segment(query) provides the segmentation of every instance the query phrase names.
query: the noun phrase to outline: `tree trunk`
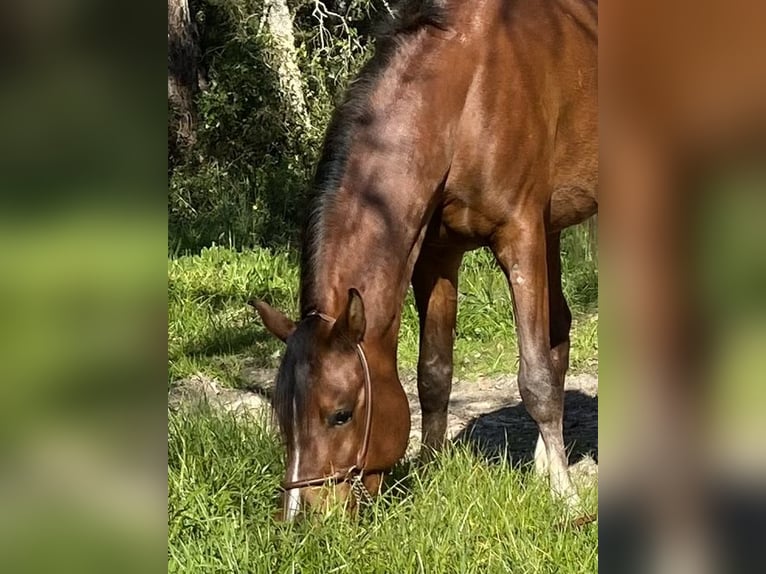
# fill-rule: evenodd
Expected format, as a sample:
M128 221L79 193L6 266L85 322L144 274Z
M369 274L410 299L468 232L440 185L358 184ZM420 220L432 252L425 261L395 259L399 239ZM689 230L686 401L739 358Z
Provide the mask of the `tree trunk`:
M168 0L168 100L173 116L170 120L170 138L176 140L170 142L173 147L178 146L184 150L194 143L195 133L194 95L198 87L198 76L197 72L198 50L196 39L196 31L191 19L188 0Z
M309 119L307 111L304 93L304 83L298 64L298 57L293 30L293 21L286 0L265 0L263 19L266 23L273 46L272 58L276 65L281 89L291 113L300 119L303 124L308 126Z

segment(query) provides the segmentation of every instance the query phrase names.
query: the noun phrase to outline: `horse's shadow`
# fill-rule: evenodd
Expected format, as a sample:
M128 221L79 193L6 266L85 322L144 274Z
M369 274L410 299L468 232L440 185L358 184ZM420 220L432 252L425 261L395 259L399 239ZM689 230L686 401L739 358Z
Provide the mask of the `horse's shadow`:
M454 438L454 442L467 445L476 453L487 461L507 460L515 466L524 467L533 460L538 434L537 426L527 412L523 403L503 408L476 417ZM588 395L578 390L568 390L565 394L564 438L571 466L589 455L598 463L598 397Z

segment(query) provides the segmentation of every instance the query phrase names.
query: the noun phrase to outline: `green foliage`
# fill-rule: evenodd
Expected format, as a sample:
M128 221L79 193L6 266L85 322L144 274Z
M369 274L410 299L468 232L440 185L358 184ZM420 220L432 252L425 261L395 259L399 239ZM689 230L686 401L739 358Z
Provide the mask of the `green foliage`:
M214 243L243 247L257 245L278 246L296 238L309 184L322 140L323 132L336 101L369 52L369 40L347 24L350 19L314 11L315 2L302 1L296 6L295 31L300 69L304 79L308 118L297 118L284 100L266 26L262 22L263 0L199 0L193 7L201 34L202 67L209 83L196 97L197 117L196 143L185 155L170 158L169 191L169 246L172 252L194 251ZM351 2L348 15L362 18L370 2Z
M581 529L555 527L563 521L564 511L549 494L547 485L532 474L503 462L489 463L460 446L448 448L430 467L414 469L402 465L393 472L399 483L357 518L343 516L337 508L298 523L280 524L271 519L277 507L276 491L283 472L280 443L262 422L203 411L170 414L168 453L168 572L286 572L321 573L363 570L367 572L458 572L462 573L527 572L596 572L598 564L598 533L594 524ZM580 489L587 508L595 508L598 494L594 484Z

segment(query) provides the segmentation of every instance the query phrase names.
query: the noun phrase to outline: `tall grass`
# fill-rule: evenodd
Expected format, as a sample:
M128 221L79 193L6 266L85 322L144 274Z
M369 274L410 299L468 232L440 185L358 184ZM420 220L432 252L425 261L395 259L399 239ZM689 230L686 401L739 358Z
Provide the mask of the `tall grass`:
M399 483L357 518L340 515L339 508L294 524L275 523L271 517L277 505L275 494L283 472L279 444L265 424L204 411L171 414L169 424L168 572L251 572L268 574L286 572L318 573L343 572L417 573L422 572L447 573L542 572L557 573L597 571L597 531L594 525L580 530L555 527L563 521L564 511L550 496L546 485L524 469L511 468L508 463L482 461L466 448L452 447L427 468L396 470ZM587 509L595 509L597 492L593 485L580 488Z
M174 380L202 370L236 386L243 359L250 358L257 366L276 367L282 345L268 334L251 313L245 302L253 296L265 299L293 317L297 315L299 270L296 253L290 250L275 251L256 249L239 252L228 248L210 247L195 255L172 258L168 261L169 319L169 377ZM484 249L466 254L460 275L458 316L455 361L457 377L515 372L518 352L508 285L490 253ZM595 258L589 250L590 235L587 229L575 228L566 232L562 242L565 292L574 313L571 360L573 371L593 371L597 363L597 271ZM402 368L408 370L416 366L418 346L418 319L411 292L404 303L398 359Z
M357 518L342 515L338 507L295 524L274 523L272 516L278 504L276 493L283 474L282 447L267 421L235 417L203 408L169 413L168 460L168 572L324 573L353 571L378 572L493 573L497 572L542 573L597 572L598 565L598 534L594 525L579 529L556 527L563 522L564 511L549 494L547 485L526 468L514 468L506 461L484 460L465 446L453 445L427 467L411 468L406 461L393 471L393 487ZM168 263L170 381L202 370L232 385L240 384L239 372L246 358L262 366L276 366L283 348L252 316L245 303L250 296L262 297L295 317L298 303L298 265L295 251L246 250L212 247L198 254L171 258ZM466 256L461 273L456 349L457 376L515 372L517 350L508 285L489 252L480 250ZM597 359L597 274L595 258L588 250L589 232L573 229L563 240L566 293L575 314L572 357L574 370L593 370ZM399 352L402 369L412 369L417 359L417 316L410 293L404 303ZM586 510L593 511L598 503L595 483L579 486Z

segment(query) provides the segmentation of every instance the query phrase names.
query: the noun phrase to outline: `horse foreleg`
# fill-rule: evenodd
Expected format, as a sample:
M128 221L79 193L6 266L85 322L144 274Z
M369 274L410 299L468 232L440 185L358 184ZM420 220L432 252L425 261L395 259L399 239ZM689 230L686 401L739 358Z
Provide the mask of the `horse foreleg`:
M563 292L561 277L560 232L548 234L546 243L549 302L550 353L552 364L557 376L558 391L563 397L565 378L569 364L570 340L570 332L572 316ZM542 435L539 435L535 451L535 464L536 472L540 475L547 474L549 467L545 445Z
M449 252L442 248L437 250L424 247L414 268L412 282L420 325L420 340L417 379L418 391L422 414L422 440L421 457L427 459L443 445L446 433L448 407L452 384L453 358L457 302L457 281L462 252Z
M512 221L496 235L492 248L507 277L512 293L520 355L520 366L518 376L520 394L527 410L537 424L547 457L547 467L553 492L563 497L572 505L577 505L579 500L568 473L568 463L563 440L563 363L565 346L559 341L554 348L551 344L551 302L549 298L549 284L545 227L542 213ZM545 470L545 465L541 462L541 470Z

